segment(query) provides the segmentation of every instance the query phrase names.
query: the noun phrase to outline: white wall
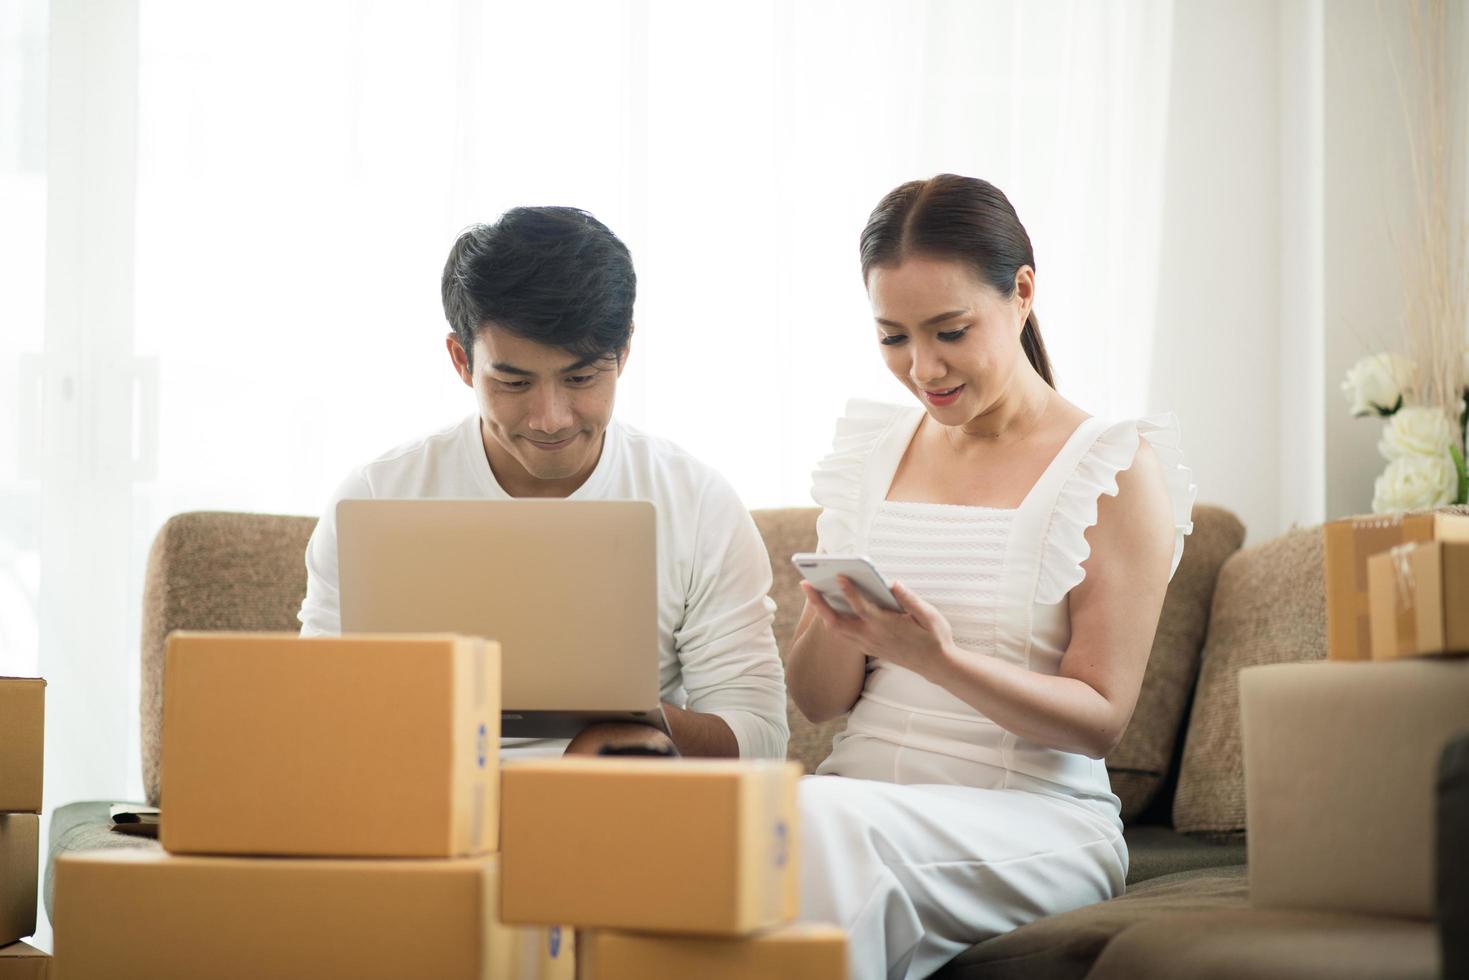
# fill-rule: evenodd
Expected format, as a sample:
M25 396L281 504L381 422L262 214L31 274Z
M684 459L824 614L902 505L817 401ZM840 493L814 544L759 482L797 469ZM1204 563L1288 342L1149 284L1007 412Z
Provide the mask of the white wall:
M1395 58L1413 99L1412 45L1407 4L1367 0L1333 0L1325 5L1324 32L1324 300L1325 510L1329 518L1370 510L1373 481L1385 465L1375 449L1381 427L1368 420L1351 420L1337 386L1347 369L1360 357L1385 349L1403 349L1400 331L1405 289L1402 241L1408 240L1416 213L1414 186L1401 98L1391 62ZM1463 0L1459 0L1451 50L1464 51ZM1469 96L1461 89L1452 110L1461 119ZM1469 150L1460 139L1457 152Z
M1281 85L1278 126L1279 194L1279 294L1278 349L1278 523L1283 527L1313 525L1325 519L1326 460L1325 455L1326 378L1325 374L1323 165L1324 95L1323 0L1289 0L1280 6L1279 76Z
M1252 541L1271 538L1280 528L1278 432L1279 190L1278 178L1279 18L1276 4L1263 0L1228 4L1180 4L1175 11L1172 91L1169 117L1157 335L1153 355L1150 404L1177 412L1181 422L1185 451L1200 489L1200 501L1224 505L1242 517Z
M1158 318L1149 403L1178 413L1202 501L1226 505L1244 520L1252 543L1269 539L1285 529L1370 510L1373 481L1384 465L1375 448L1381 426L1349 417L1338 385L1350 365L1366 354L1403 347L1400 330L1405 288L1400 243L1409 238L1415 207L1403 108L1392 65L1394 57L1411 83L1412 46L1407 5L1363 0L1179 4L1175 15ZM1450 47L1466 62L1465 1L1453 7ZM1463 126L1469 95L1461 86L1452 110ZM1461 128L1456 152L1469 161L1469 141Z

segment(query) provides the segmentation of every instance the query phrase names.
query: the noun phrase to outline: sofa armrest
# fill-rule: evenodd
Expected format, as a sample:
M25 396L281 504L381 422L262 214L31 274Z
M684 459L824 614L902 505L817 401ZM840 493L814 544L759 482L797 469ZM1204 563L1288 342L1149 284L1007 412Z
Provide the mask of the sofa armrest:
M1442 961L1442 976L1447 977L1469 977L1469 730L1464 730L1450 740L1441 755L1437 791L1437 899Z

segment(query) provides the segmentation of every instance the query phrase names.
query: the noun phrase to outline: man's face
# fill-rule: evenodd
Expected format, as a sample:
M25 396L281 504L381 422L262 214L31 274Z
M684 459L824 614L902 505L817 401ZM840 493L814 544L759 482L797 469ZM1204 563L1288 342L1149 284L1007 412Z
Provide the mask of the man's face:
M478 330L473 346L472 369L462 346L451 332L446 342L459 377L474 389L479 409L482 437L491 467L501 486L512 496L567 496L582 484L595 468L613 410L617 380L626 362L627 347L616 357L581 359L561 348L527 340L489 322Z

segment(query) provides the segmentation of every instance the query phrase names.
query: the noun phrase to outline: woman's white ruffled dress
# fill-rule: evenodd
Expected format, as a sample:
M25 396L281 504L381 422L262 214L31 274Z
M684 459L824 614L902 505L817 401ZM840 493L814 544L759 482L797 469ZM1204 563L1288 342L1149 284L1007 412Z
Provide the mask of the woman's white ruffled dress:
M924 977L975 943L1039 917L1113 897L1123 892L1128 860L1117 801L1103 762L1033 743L1008 732L945 690L881 658L870 661L863 692L818 774L802 781L802 918L841 924L849 932L852 978ZM1038 672L1056 674L1070 639L1068 592L1082 581L1099 497L1118 493L1117 475L1130 467L1141 440L1147 441L1162 462L1176 530L1173 569L1179 562L1196 492L1181 456L1176 421L1170 416L1114 422L1089 419L1078 427L1016 510L886 501L894 473L925 413L921 409L854 400L837 426L834 448L814 473L813 497L823 509L817 527L822 552L868 555L887 579L899 579L945 613L960 648L977 656L996 656Z

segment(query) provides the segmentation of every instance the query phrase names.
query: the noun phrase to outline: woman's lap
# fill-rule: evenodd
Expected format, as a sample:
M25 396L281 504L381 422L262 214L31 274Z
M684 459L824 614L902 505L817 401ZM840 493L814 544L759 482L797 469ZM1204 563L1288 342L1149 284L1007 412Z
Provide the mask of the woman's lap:
M982 789L950 785L903 785L837 776L814 776L801 781L802 918L837 922L851 933L855 977L925 975L972 944L1037 918L1121 894L1127 858L1119 829L1078 803L1017 789Z

